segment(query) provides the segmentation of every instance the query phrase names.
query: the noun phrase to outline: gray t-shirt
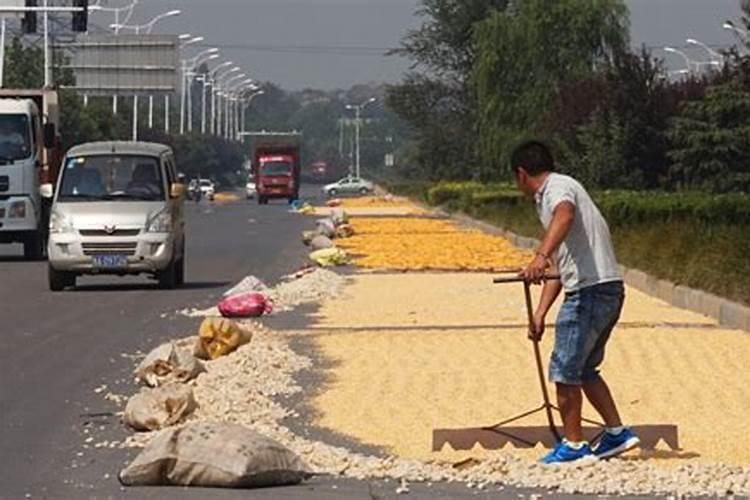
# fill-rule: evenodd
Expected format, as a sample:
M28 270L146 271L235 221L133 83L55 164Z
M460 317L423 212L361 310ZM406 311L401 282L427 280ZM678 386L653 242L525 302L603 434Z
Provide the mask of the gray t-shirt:
M589 195L580 183L569 176L551 173L535 196L537 212L546 230L552 221L555 209L560 202L571 202L575 207L575 218L569 234L557 250L556 258L565 291L570 292L598 284L623 280L616 258L608 225Z

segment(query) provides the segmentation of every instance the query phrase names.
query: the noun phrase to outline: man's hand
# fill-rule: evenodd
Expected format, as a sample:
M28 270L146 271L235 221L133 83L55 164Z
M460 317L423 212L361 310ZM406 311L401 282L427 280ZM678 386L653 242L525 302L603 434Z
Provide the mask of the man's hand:
M519 275L520 277L529 282L536 284L542 283L544 276L549 265L548 260L538 253L531 262Z
M541 341L544 334L545 328L545 315L538 311L534 314L532 323L530 326L528 336L530 340L537 342Z

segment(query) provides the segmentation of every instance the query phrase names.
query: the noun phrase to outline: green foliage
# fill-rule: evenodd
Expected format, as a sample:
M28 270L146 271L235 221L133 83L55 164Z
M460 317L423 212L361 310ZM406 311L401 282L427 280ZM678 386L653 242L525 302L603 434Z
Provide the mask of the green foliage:
M477 55L474 73L479 109L479 128L481 155L485 169L482 178L500 178L509 173L508 158L513 145L525 136L543 134L546 114L553 104L556 91L564 83L588 78L617 53L625 52L628 41L628 12L622 0L527 0L504 12L496 12L475 27L475 40Z
M669 155L674 162L671 173L673 182L683 189L702 189L717 192L741 191L746 193L750 192L750 109L750 91L738 81L711 87L704 99L687 102L681 112L674 120L670 133L670 137L673 147Z
M402 83L388 88L388 105L413 128L417 145L413 162L408 165L408 175L435 180L453 180L477 177L480 171L476 153L476 117L478 113L474 88L471 79L476 53L473 37L475 25L493 12L506 10L510 2L506 0L422 0L417 14L423 19L420 27L407 33L400 48L395 53L412 61L414 70L405 77Z

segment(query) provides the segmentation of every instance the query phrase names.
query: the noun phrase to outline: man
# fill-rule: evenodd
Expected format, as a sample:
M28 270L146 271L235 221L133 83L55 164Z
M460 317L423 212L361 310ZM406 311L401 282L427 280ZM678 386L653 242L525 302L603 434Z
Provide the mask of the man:
M564 288L565 298L556 321L554 346L549 369L549 378L556 386L557 398L563 421L565 438L554 450L542 459L543 463L562 463L589 457L610 458L636 447L641 441L630 429L623 426L610 390L598 370L604 358L605 346L619 317L624 302L624 286L606 222L586 191L575 179L554 172L554 158L546 145L534 140L521 145L513 152L511 160L517 186L526 195L534 199L537 211L546 232L533 260L520 274L526 280L538 284L544 281L543 291L528 334L532 340L540 341L544 333L546 314ZM582 391L604 420L607 431L593 450L582 434ZM561 280L543 280L549 268L560 273Z

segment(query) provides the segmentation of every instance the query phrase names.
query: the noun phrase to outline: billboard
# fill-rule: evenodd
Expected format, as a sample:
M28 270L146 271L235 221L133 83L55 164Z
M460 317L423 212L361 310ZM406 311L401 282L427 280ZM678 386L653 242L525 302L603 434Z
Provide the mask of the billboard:
M176 92L179 88L180 79L179 40L176 35L90 35L79 37L76 41L65 46L72 52L70 63L64 66L73 70L76 82L74 88L84 94L94 96L131 95L155 95Z

